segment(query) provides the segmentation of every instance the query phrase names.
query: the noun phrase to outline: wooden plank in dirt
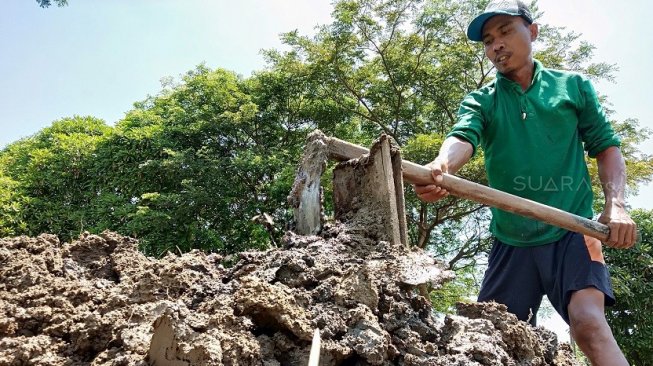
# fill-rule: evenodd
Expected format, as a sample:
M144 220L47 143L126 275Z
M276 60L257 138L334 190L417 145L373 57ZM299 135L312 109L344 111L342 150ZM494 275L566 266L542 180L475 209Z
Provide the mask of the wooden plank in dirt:
M353 225L373 226L379 228L377 239L389 241L394 245L406 245L407 241L406 236L405 212L402 182L398 187L397 181L401 182L401 169L395 169L401 166L400 158L392 148L388 137L384 135L375 144L368 155L339 164L334 170L333 187L335 219Z

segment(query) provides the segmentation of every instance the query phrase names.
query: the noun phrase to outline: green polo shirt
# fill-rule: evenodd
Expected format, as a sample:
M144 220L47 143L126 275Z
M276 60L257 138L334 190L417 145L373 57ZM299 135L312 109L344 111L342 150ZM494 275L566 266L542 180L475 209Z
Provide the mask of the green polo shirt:
M593 197L590 178L584 156L585 149L591 158L610 146L619 146L620 142L603 112L594 89L587 78L577 73L547 69L536 59L532 84L526 91L522 91L521 86L498 73L495 81L467 95L461 103L457 122L448 136L455 136L470 142L475 150L480 144L485 154L485 163L489 184L493 188L567 211L588 218L592 218L592 203ZM490 230L501 242L516 246L535 246L553 242L561 238L566 231L562 229L492 207L493 215Z

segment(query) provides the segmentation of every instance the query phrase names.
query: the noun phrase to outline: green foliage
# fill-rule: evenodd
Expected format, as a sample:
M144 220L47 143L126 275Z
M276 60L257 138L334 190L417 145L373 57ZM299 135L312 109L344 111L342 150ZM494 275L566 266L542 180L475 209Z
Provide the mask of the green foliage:
M406 192L406 200L408 207L412 208L413 215L408 215L409 233L412 243L423 248L427 247L435 253L437 257L447 260L451 268L459 269L465 266L474 265L478 255L485 248L482 243L489 237L486 228L487 220L482 219L488 215L488 211L481 205L471 201L457 198L452 196L432 204L425 204L418 200L409 187ZM436 156L443 139L443 135L435 134L419 134L409 140L402 150L404 158L422 164L426 164ZM481 151L458 173L464 178L481 183L486 183L486 179Z
M453 122L458 103L466 89L448 87L452 85L464 85L474 67L464 56L476 51L446 41L465 38L454 26L454 16L460 7L454 2L432 2L427 6L419 1L342 1L335 3L334 22L330 25L323 27L313 39L292 33L286 34L283 40L294 49L275 59L290 58L307 63L318 83L315 95L349 113L352 122L368 136L377 136L382 132L392 136L401 146L415 133L444 133ZM453 56L451 47L458 47Z
M11 204L2 206L2 215L12 219L6 219L2 230L7 234L20 234L37 235L43 232L56 233L67 239L76 236L88 227L93 227L95 218L88 211L95 196L92 183L94 178L92 172L95 148L104 140L111 130L103 121L90 117L76 117L56 121L49 127L35 135L9 145L0 156L6 177L4 184L13 188Z
M20 218L20 214L22 206L22 200L17 191L19 183L9 177L4 176L0 171L0 237L14 236L25 229L25 223L22 222Z
M53 1L53 0L36 0L40 7L43 8L47 8L51 6ZM54 0L54 3L59 7L67 6L68 5L68 1L66 0Z
M617 301L615 306L607 308L607 317L614 335L629 361L633 365L642 366L653 365L653 350L650 345L653 337L653 211L637 210L631 213L642 235L642 241L633 248L627 250L607 249L605 254L607 263L610 267L614 290Z
M292 98L284 95L282 90L275 94L270 88L284 88L279 75L265 73L244 82L231 72L200 67L184 76L182 83L164 91L158 96L141 103L118 124L113 139L97 152L100 157L119 169L119 174L108 175L104 184L111 188L107 193L106 201L114 209L116 200L124 217L118 229L140 239L145 252L159 256L168 251L198 249L231 253L251 248L263 248L278 240L289 217L284 204L294 177L294 163L298 158L305 131L310 125L294 114L293 107L278 100ZM262 212L274 216L277 225L267 228L251 220Z
M649 183L653 176L653 157L640 151L638 146L650 137L652 132L650 129L640 127L637 119L627 119L623 121L611 121L615 131L620 137L621 141L621 145L620 149L624 157L626 164L626 196L633 196L637 194L639 185ZM586 158L588 165L592 182L592 186L595 199L594 202L594 208L595 212L602 212L605 202L601 184L598 175L598 167L595 159Z
M430 299L434 309L437 313L451 314L455 314L455 305L460 302L467 302L475 300L476 296L476 290L477 286L476 281L477 276L473 267L456 270L456 279L446 283L439 289L430 292Z
M0 217L3 235L57 233L64 241L74 238L84 231L98 232L109 229L138 238L144 251L151 255L164 255L167 251L184 252L194 249L232 253L252 248L263 248L278 242L291 216L285 205L306 133L315 127L300 106L319 111L325 110L318 100L310 101L302 95L308 93L299 77L294 85L279 71L262 72L248 80L242 80L232 72L200 66L185 75L180 83L167 85L159 95L138 103L115 128L107 127L102 121L88 117L75 117L61 120L32 137L12 144L0 154L3 169L0 173ZM274 224L252 221L264 213L271 215ZM304 99L307 103L293 104Z

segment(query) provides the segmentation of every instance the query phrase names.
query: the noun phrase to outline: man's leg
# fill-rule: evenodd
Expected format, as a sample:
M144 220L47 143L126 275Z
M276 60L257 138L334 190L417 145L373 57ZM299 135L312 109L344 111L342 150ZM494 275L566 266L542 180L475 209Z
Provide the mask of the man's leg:
M576 233L568 233L553 245L536 248L539 267L546 286L547 295L556 310L570 326L572 335L581 349L594 365L628 365L613 336L605 317L605 305L613 305L615 301L607 268L604 263L601 242L596 239L582 236Z
M568 309L569 318L572 336L575 340L580 348L591 362L593 366L614 366L629 365L616 342L610 329L605 317L604 308L605 297L604 293L593 287L589 287L584 289L576 291L572 294Z
M533 260L532 249L515 247L503 243L496 239L489 256L488 264L478 298L479 302L495 301L507 306L508 311L516 315L518 319L529 322L536 326L537 314L544 293L538 272Z

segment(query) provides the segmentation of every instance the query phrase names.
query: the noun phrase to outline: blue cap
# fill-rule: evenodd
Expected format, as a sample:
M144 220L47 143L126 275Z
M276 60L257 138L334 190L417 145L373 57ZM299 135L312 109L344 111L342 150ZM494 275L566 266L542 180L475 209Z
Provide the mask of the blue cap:
M482 41L482 30L485 23L488 19L496 15L503 15L520 16L530 23L534 23L530 12L527 6L522 1L516 0L496 0L490 2L486 7L484 12L474 18L469 25L467 31L467 37L473 41Z

